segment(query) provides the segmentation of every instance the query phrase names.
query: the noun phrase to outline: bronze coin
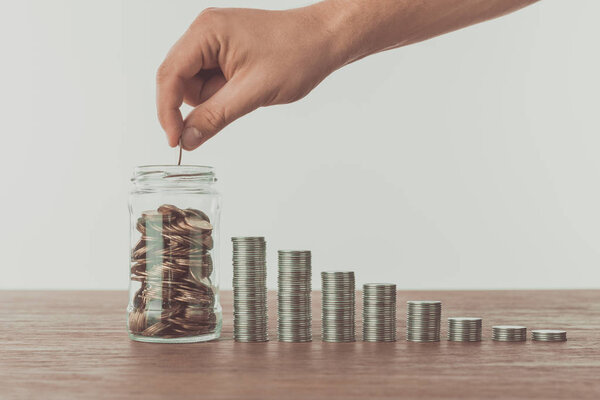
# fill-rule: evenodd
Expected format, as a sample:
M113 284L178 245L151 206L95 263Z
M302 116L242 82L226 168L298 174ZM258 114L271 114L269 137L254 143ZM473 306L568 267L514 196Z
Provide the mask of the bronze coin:
M210 279L213 269L212 259L209 252L215 245L211 233L213 228L207 215L199 210L189 208L183 210L173 205L164 204L155 211L145 211L136 223L136 228L142 235L131 250L131 279L139 281L143 284L135 294L132 301L135 308L129 316L131 332L148 336L163 337L181 337L195 335L213 331L216 326L216 316L213 310L215 295ZM152 301L159 301L163 310L144 311L144 307Z
M187 208L187 209L182 210L186 216L187 217L195 216L200 218L208 222L210 222L210 220L208 216L203 212L199 210L191 208Z

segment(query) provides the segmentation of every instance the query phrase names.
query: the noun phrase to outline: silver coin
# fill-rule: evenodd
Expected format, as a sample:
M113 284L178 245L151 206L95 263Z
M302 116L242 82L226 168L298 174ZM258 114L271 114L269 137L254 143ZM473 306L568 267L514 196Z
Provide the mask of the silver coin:
M448 320L448 328L447 337L448 341L463 342L477 342L481 341L482 331L482 319L474 317L450 317Z
M233 314L234 324L234 340L241 342L261 342L268 341L268 334L267 330L268 316L266 279L267 275L266 268L266 243L263 237L232 237L233 247L233 278L234 310Z
M383 283L368 283L363 285L363 340L369 342L391 342L396 341L396 285Z
M278 250L278 340L286 342L308 342L312 340L311 273L311 253L307 250Z
M354 273L351 271L325 271L321 273L322 293L322 340L326 342L351 342L355 341L355 284Z
M440 340L441 311L442 303L436 300L412 300L407 302L406 335L406 340L417 342L436 342Z

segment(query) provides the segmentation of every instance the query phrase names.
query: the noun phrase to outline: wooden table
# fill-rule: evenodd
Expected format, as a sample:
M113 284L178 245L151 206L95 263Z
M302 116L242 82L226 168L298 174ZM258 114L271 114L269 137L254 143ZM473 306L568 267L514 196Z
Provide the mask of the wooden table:
M125 292L66 292L0 291L0 399L97 399L185 399L190 398L297 399L452 398L460 399L507 398L527 398L600 399L600 291L478 291L398 292L399 341L395 343L323 343L320 339L320 294L313 294L314 342L302 344L280 343L276 341L275 293L271 293L270 314L271 342L243 344L232 341L231 292L223 292L224 326L222 339L216 342L188 344L150 344L130 341L125 331L125 311L127 296ZM403 340L405 303L409 299L438 299L443 301L443 318L450 316L480 316L484 318L484 341L480 343L408 343ZM522 324L531 329L560 328L567 330L569 341L564 343L500 343L489 340L492 324ZM357 332L360 332L360 305L357 309Z

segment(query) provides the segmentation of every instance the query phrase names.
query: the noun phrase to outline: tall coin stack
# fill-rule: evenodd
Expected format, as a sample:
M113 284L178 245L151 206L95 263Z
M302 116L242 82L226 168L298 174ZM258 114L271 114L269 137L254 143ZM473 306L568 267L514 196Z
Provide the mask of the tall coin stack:
M396 341L396 285L383 283L379 284L375 283L363 284L363 340L371 342L389 342Z
M266 243L263 237L233 237L233 282L234 304L234 339L239 342L263 342L268 341L267 322L267 299L266 276Z
M562 342L567 341L567 332L563 330L532 330L532 340L536 341L553 342Z
M477 342L481 341L482 331L482 318L462 317L452 317L448 319L448 341L463 342Z
M311 291L311 252L306 250L278 250L278 337L281 342L312 342Z
M495 341L511 342L526 341L526 327L520 326L500 325L502 326L492 326L492 339Z
M408 311L407 316L407 341L418 342L435 342L440 341L440 335L441 313L442 303L439 301L408 301L407 304Z
M350 271L329 271L321 273L322 283L322 340L326 342L351 342L355 341L355 281L354 272Z

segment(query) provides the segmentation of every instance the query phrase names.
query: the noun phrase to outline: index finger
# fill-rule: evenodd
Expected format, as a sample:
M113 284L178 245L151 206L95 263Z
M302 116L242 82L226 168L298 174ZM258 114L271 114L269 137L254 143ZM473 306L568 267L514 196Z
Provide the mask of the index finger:
M195 33L194 36L189 28L184 35L180 38L169 52L157 72L157 112L159 121L167 136L168 142L171 147L177 146L183 129L183 119L180 110L184 97L186 81L191 78L202 69L203 51L203 47L193 45Z
M178 143L183 127L183 118L180 110L183 100L183 84L181 80L176 77L167 79L159 79L157 82L157 112L159 121L162 127L166 131L168 142L171 147L175 147Z

